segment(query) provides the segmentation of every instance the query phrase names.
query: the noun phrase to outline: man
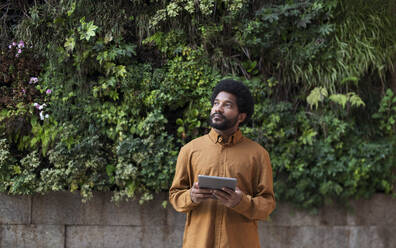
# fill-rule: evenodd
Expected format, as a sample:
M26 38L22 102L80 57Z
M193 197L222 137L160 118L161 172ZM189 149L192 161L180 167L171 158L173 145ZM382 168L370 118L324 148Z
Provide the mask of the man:
M169 201L177 211L187 213L183 242L183 248L253 248L260 247L256 220L266 220L275 207L273 188L272 170L268 153L263 147L242 135L238 127L249 119L254 109L253 99L248 88L238 81L228 79L222 81L214 88L211 100L212 106L209 121L212 128L209 134L203 136L193 140L181 148L178 158L173 182L169 192ZM200 189L197 181L198 175L205 175L238 178L237 186L235 191L225 188L221 190Z

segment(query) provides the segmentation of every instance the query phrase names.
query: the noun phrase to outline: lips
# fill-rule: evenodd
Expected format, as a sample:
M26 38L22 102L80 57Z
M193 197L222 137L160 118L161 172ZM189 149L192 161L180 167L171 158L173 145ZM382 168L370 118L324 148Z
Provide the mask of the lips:
M216 114L212 114L211 117L212 120L217 120L215 119L219 120L223 120L226 118L224 116L218 113L214 113Z

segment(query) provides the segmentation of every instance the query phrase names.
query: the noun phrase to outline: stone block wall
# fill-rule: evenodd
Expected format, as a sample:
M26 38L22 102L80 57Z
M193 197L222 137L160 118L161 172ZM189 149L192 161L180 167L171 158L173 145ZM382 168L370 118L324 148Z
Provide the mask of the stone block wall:
M23 196L10 196L0 193L0 248L32 248L36 247L41 248L49 247L54 248L78 248L82 247L115 248L131 247L144 248L158 247L169 248L181 247L185 218L183 214L177 213L169 206L164 209L160 203L168 198L166 193L157 196L155 200L140 206L136 201L124 202L116 205L110 201L111 196L107 193L97 193L88 203L82 203L78 193L56 192L45 195ZM335 207L327 207L320 210L318 214L313 215L303 211L299 211L287 204L277 203L277 210L271 215L271 219L266 222L260 222L259 227L262 248L274 248L299 247L303 248L329 247L340 248L344 247L353 248L396 248L396 200L386 195L379 194L368 200L359 200L351 202L351 210Z

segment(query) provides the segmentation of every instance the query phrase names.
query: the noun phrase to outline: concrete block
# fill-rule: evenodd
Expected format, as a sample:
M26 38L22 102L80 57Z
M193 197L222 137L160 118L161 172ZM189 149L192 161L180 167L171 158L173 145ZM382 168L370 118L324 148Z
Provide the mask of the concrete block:
M66 247L71 248L78 248L82 247L89 248L116 248L137 247L141 248L162 247L166 248L181 247L181 231L179 228L164 230L171 227L167 226L152 226L150 227L144 226L70 226L66 230Z
M64 248L64 226L55 225L0 225L0 247L9 248L7 247L28 248Z
M174 226L179 226L184 227L186 219L186 214L184 213L180 213L175 211L172 206L168 205L167 208L167 225Z
M360 226L365 225L371 226L382 225L393 225L396 221L396 199L391 197L390 195L380 194L376 194L370 199L362 199L356 200L351 203L352 209L353 210L348 213L347 222L348 225L356 225Z
M313 248L322 247L331 248L348 247L344 244L348 244L349 230L343 227L319 226L304 226L300 227L294 226L286 227L288 226L278 226L260 225L259 230L260 240L262 248L287 248L291 247L296 248Z
M165 232L163 246L165 248L169 248L182 247L184 230L184 226L177 225L175 226L167 226L163 227L168 231Z
M382 238L379 232L380 232L380 228L379 228L375 226L354 226L356 227L351 227L351 233L348 247L353 248L385 248L396 247L394 246L388 246L386 245L386 241Z
M0 192L0 224L30 224L31 218L30 212L31 210L31 202L29 196L11 196Z
M263 225L265 224L263 222L259 222L258 228L261 247L262 248L281 248L282 242L284 240L285 232L288 228L283 226L267 225Z
M162 205L162 203L168 199L167 193L160 193L162 194L157 194L154 199L143 204L139 206L140 208L141 224L147 226L154 226L163 225L161 226L167 225L168 219L168 209L166 209L172 207L168 205L165 209Z
M333 205L331 206L325 206L319 210L318 216L320 225L328 226L343 226L347 225L348 211L346 207L342 206Z
M384 247L396 247L396 227L393 223L392 225L389 225L377 226L377 234L380 240Z
M279 226L289 226L320 225L320 220L317 215L311 213L307 211L299 210L286 203L278 203L276 209L271 215L269 220L263 223L269 224L274 223Z
M141 212L143 207L139 205L137 201L122 202L117 205L111 201L111 193L95 193L93 198L86 203L82 203L80 195L77 193L63 192L54 192L43 195L35 195L33 199L32 208L32 223L37 224L55 224L78 225L142 225L143 220Z
M347 224L347 212L344 207L330 206L326 206L320 209L318 213L313 213L309 211L298 209L294 207L290 204L284 203L278 203L275 211L271 215L268 221L266 222L267 224L276 223L276 225L285 226L298 226L337 225L343 225Z

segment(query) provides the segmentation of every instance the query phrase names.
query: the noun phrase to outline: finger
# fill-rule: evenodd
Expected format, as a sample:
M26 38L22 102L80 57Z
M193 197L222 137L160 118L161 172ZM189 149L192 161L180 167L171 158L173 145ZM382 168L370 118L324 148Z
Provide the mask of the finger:
M223 190L217 190L217 193L218 191L221 195L222 194L227 197L227 196L230 197L232 197L230 196L232 195L227 192Z
M211 198L212 194L194 194L195 199L196 198L201 199Z
M208 189L197 188L199 189L194 188L193 191L197 193L201 193L210 194L212 193L212 190Z
M234 192L232 189L225 187L223 188L222 189L222 190L231 195L235 194L235 190Z
M222 199L220 200L228 201L230 197L231 196L227 194L229 193L222 192L221 190L214 190L213 194L214 194L217 199Z

